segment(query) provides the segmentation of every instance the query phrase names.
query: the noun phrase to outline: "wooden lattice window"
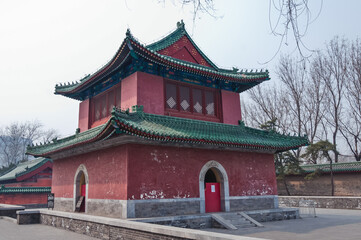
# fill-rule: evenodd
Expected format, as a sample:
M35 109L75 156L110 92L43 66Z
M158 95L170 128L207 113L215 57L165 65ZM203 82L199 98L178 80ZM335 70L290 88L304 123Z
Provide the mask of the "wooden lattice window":
M91 99L91 123L92 127L96 126L103 123L111 114L111 112L114 106L121 107L121 90L120 85L118 86L113 87L105 92L98 95Z
M219 113L218 115L219 108L217 102L218 97L217 93L219 93L214 89L201 87L193 85L180 83L171 81L165 81L165 107L166 113L171 115L178 116L178 114L184 114L185 117L188 116L191 118L200 118L198 119L213 118L211 120L215 118L219 119Z

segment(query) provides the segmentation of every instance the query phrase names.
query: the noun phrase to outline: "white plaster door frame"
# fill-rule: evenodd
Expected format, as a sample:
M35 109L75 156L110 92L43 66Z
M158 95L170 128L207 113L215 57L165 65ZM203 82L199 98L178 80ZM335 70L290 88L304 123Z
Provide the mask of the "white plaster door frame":
M199 179L200 202L200 213L205 213L205 192L204 186L205 176L208 170L212 168L216 169L216 170L219 175L221 179L221 209L226 212L230 211L229 194L229 187L228 176L225 169L224 168L219 162L212 160L208 162L202 167L202 168L200 172Z
M84 201L85 207L85 213L87 213L87 209L88 191L89 179L87 170L85 166L86 165L80 164L76 172L74 177L73 196L73 210L74 212L76 208L76 204L78 193L79 191L80 193L80 174L83 173L85 178L86 190L85 203Z

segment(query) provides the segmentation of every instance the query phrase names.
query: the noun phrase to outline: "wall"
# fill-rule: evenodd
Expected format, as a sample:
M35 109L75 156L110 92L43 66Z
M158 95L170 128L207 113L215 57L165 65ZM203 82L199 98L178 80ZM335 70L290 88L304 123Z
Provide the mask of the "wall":
M287 184L291 195L304 196L331 196L331 182L329 174L325 174L311 180L305 180L303 176L286 176ZM334 174L335 196L361 196L361 173L355 173L340 173ZM287 195L283 181L278 181L278 195Z
M42 204L47 204L47 193L17 193L11 194L5 193L7 194L0 194L0 203L4 204L21 205Z
M279 203L281 207L300 207L313 208L311 207L320 208L345 209L356 209L361 210L361 197L347 197L343 196L341 197L329 196L331 197L323 196L279 196Z
M273 155L269 154L203 149L169 147L141 145L129 145L129 172L128 199L152 199L175 198L199 198L199 175L202 168L208 161L214 160L220 163L225 169L228 175L229 183L229 196L244 196L273 195L277 194L277 190L274 170Z
M127 108L131 109L132 106L137 105L137 73L135 73L127 77L121 81L121 108L123 109L127 109Z
M101 215L98 210L100 204L114 210L114 216L120 217L119 200L122 199L126 199L127 193L127 161L126 146L120 146L110 149L105 149L63 159L54 160L53 171L52 191L55 195L55 209L66 211L73 211L73 201L74 179L77 170L81 163L86 167L89 181L88 190L87 208L91 214L92 213ZM107 198L106 202L99 200ZM113 209L115 205L117 209ZM109 212L110 216L113 212Z
M90 109L90 100L88 99L85 100L79 103L79 116L78 127L80 130L80 132L82 132L89 129L89 125Z
M164 115L164 82L163 77L158 76L141 72L137 72L137 105L143 105L144 112L153 114Z
M238 125L238 121L242 119L241 114L240 98L238 93L222 90L221 93L222 104L223 116L223 122L227 124L229 124Z

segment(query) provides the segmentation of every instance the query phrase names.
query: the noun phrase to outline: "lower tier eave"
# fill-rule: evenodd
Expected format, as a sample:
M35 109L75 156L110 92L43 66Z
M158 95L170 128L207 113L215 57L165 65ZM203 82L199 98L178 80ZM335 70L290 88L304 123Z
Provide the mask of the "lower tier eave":
M176 147L200 149L204 149L226 151L251 152L264 153L273 154L278 150L274 149L258 149L238 148L226 146L208 145L197 144L183 143L178 143L157 141L140 138L136 136L131 136L122 134L115 137L105 140L90 143L83 145L78 146L61 151L54 152L49 154L50 155L44 154L54 160L55 160L83 154L104 149L118 146L128 144L152 145L159 146Z

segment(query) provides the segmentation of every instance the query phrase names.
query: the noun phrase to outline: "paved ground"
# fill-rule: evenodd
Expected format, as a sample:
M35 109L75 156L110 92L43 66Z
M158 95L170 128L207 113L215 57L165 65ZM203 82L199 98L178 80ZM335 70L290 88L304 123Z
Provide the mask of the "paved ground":
M266 226L263 228L251 228L236 230L214 229L207 229L207 231L211 231L250 237L279 240L337 240L343 239L352 240L361 239L361 210L347 210L325 209L316 209L317 218L310 217L301 219L261 223ZM39 224L29 225L19 225L4 219L0 219L0 240L20 240L24 239L29 240L61 240L65 239L88 240L96 239L87 236L56 228Z
M206 230L224 233L252 237L279 240L309 240L338 240L342 239L353 240L361 240L361 210L350 210L328 209L316 209L317 218L305 217L302 219L280 221L274 222L269 222L261 223L266 227L262 228L250 228L238 230L208 229Z
M15 223L4 219L0 219L0 240L65 240L63 239L72 240L94 240L96 239L84 235L48 226L39 224L27 225L18 225Z

